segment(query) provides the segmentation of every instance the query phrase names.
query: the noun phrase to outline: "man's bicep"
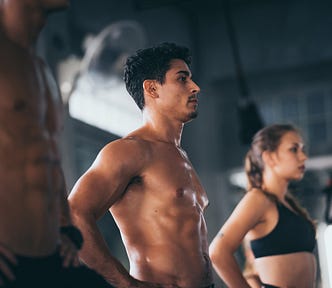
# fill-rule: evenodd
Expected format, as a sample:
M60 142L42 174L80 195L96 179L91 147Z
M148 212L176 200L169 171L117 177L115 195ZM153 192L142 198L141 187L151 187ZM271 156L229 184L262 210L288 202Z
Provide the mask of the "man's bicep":
M106 206L112 205L107 203L110 195L109 194L113 192L109 190L109 186L105 181L102 175L100 175L94 171L87 171L76 183L68 197L69 202L72 212L83 215L94 217L97 219L103 215L107 211L108 207Z
M141 162L136 159L137 151L134 146L122 141L114 141L103 148L98 155L93 164L89 169L79 180L75 185L69 198L69 199L73 206L80 209L86 213L94 213L97 218L103 215L115 203L121 198L131 180L138 172L141 166Z
M113 161L113 165L93 165L76 183L69 196L69 202L72 210L75 210L80 213L93 216L98 219L121 197L129 181L130 176L121 168L121 165L117 165Z

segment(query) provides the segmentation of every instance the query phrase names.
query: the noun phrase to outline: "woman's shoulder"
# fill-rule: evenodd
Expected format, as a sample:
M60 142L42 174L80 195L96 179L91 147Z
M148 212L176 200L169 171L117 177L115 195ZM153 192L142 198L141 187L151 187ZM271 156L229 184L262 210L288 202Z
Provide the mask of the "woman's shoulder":
M275 205L276 201L272 195L265 191L261 189L257 188L253 188L249 190L248 190L242 200L243 201L250 203L254 206L264 207L268 208L272 205Z
M257 228L259 224L266 223L272 210L273 212L277 203L271 198L269 194L260 189L254 188L247 191L247 192L241 201L242 202L239 206L242 211L242 219L247 222L247 233Z

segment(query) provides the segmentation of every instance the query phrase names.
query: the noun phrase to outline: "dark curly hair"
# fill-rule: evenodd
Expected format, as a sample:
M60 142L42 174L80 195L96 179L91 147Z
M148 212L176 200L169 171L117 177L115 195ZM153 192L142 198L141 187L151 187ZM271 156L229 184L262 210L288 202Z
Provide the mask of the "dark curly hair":
M179 59L184 61L189 67L191 64L191 55L188 48L172 43L165 42L153 47L138 50L134 55L128 57L124 69L124 79L128 93L130 94L138 106L142 110L145 104L144 98L143 83L146 79L152 80L157 80L160 84L164 84L166 72L170 69L170 62L175 59Z

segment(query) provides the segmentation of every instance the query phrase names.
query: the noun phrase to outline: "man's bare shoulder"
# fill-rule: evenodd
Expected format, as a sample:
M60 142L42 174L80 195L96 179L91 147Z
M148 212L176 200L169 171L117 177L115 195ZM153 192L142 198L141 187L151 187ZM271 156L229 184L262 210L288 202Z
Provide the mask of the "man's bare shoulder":
M137 164L144 165L151 157L152 150L151 145L149 142L140 137L131 135L120 139L115 140L105 145L100 152L96 160L97 163L116 163L121 164L121 166Z
M132 136L126 136L126 137L119 139L113 141L107 144L102 150L106 153L122 153L137 154L135 153L140 152L147 153L151 148L151 146L149 142L140 137Z

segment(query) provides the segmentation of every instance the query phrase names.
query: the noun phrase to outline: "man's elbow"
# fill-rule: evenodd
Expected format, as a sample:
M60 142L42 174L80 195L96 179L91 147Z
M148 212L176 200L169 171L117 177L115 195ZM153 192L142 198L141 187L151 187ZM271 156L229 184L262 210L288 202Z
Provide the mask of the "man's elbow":
M75 199L75 197L71 197L71 193L68 198L68 200L69 208L72 220L77 223L78 221L79 223L80 219L84 219L86 214L80 202Z

